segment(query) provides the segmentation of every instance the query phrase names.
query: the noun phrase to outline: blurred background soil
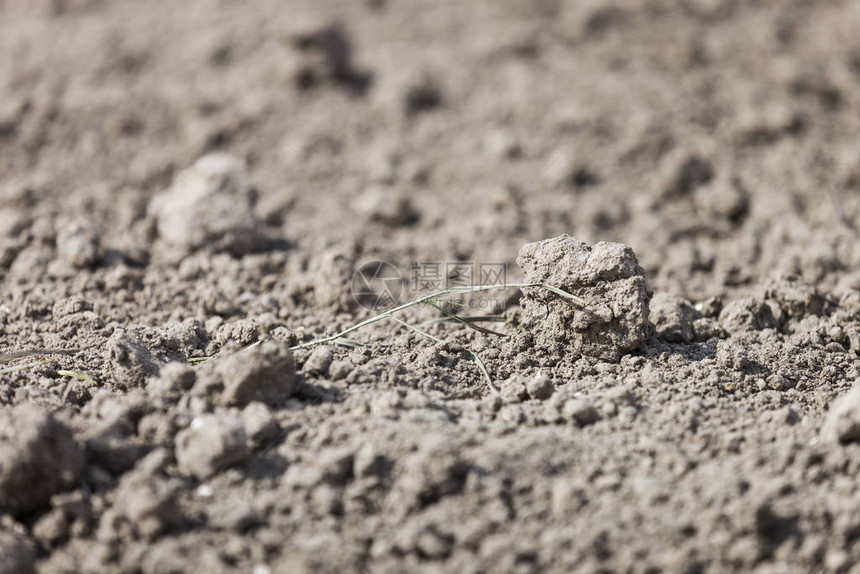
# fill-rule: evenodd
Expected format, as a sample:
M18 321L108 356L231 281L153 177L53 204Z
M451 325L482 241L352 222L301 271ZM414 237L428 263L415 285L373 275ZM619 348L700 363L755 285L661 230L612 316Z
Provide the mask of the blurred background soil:
M860 5L849 0L464 0L187 0L0 0L0 354L31 348L88 348L2 377L0 431L0 570L54 572L544 572L855 571L860 557L860 493L855 485L860 454L860 397L830 407L860 376ZM509 282L523 275L514 263L522 245L567 233L588 243L612 240L633 247L653 295L649 341L617 361L539 352L523 337L507 342L448 324L431 324L439 345L388 321L353 336L366 347L297 351L291 359L264 345L230 368L177 366L268 337L289 345L338 331L369 315L350 295L354 271L368 260L390 261L410 284L416 262L505 263ZM466 344L484 360L502 392L493 393L463 351ZM258 400L247 401L229 379L246 364ZM500 301L516 310L518 297L508 290ZM41 492L20 494L49 475ZM439 317L421 310L414 323Z

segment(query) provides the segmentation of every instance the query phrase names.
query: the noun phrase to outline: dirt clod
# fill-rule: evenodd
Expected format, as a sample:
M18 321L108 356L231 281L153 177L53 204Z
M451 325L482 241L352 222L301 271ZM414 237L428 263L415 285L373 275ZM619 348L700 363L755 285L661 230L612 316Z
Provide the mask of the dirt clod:
M822 437L826 440L837 442L841 444L860 442L860 385L856 385L847 393L833 402L822 427Z
M432 110L439 107L443 104L443 95L441 90L435 81L430 76L424 76L415 82L406 89L403 99L404 111L407 116L411 116Z
M751 296L733 301L726 305L720 313L719 321L724 328L731 333L758 330L777 327L778 321L774 314L774 308L767 302Z
M117 330L107 342L105 348L105 362L109 365L110 373L115 383L126 388L143 387L148 377L156 376L159 371L159 366L146 346L133 332Z
M254 189L250 183L242 161L226 154L209 154L201 158L191 167L179 173L170 188L153 198L148 208L155 220L160 239L183 254L205 247L215 251L225 251L237 255L248 253L259 247L263 241L258 222L253 214Z
M85 220L74 220L60 226L57 238L57 247L60 258L74 268L84 268L93 266L99 258L100 242L99 235L93 224Z
M194 419L188 428L179 433L176 440L176 457L181 471L198 479L204 480L226 468L245 461L249 454L246 431L240 420L232 416L204 415Z
M600 415L596 408L588 402L581 399L572 398L565 401L562 408L562 414L569 420L579 426L587 426L600 420Z
M271 405L276 405L285 401L294 393L297 384L295 361L288 345L272 340L261 343L205 365L198 374L198 386L204 394L207 389L213 389L217 394L217 402L222 405L243 407L253 401L258 401Z
M582 299L586 304L578 305L539 287L524 288L522 302L524 326L530 331L537 345L559 354L571 352L616 361L624 354L642 345L650 332L649 311L650 294L645 283L644 272L631 248L619 244L602 242L591 246L566 234L556 238L524 245L516 262L524 270L526 283L543 283L563 290Z
M528 381L526 384L528 394L531 398L539 400L546 400L553 394L555 387L550 377L545 374L539 374Z
M860 378L860 1L626 0L269 2L215 1L0 0L0 572L338 573L799 572L860 573L860 399L853 388ZM428 304L414 304L389 317L378 312L449 288L481 285L482 291L434 297L475 330ZM538 280L583 299L577 303L544 288L499 287ZM335 341L326 339L370 318L379 318Z
M353 50L352 43L345 29L336 23L300 32L292 38L293 45L300 51L302 57L295 73L294 80L299 89L306 90L329 83L345 88L354 93L361 95L369 88L372 78L371 74L356 67L353 61Z
M180 490L181 480L165 477L161 471L166 461L166 451L157 449L138 464L134 470L124 476L117 488L116 495L117 506L114 510L103 515L99 528L100 539L113 540L119 535L129 535L135 538L153 539L183 522L183 516L177 504L177 496Z
M258 402L252 402L243 409L241 417L249 443L252 448L257 448L264 447L278 435L280 428L271 411L265 404Z
M32 574L35 570L35 557L34 553L25 539L11 531L4 529L0 529L0 574Z
M45 505L53 495L73 486L84 464L83 455L70 430L45 410L31 405L0 408L0 511L16 516L34 511Z
M321 346L314 349L304 365L303 370L305 373L324 376L328 374L333 361L333 354L331 349L325 346Z
M701 318L700 313L687 301L683 298L662 293L656 293L650 303L650 318L655 327L659 338L668 342L681 343L688 343L696 339L697 334L695 328L696 321Z

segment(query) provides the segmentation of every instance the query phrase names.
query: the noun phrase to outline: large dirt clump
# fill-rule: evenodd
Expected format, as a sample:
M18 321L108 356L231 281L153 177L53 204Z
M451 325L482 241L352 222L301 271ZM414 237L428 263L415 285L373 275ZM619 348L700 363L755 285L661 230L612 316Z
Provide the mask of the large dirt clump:
M524 245L516 262L525 271L525 283L540 283L559 288L583 300L584 304L577 304L541 287L524 287L522 300L523 324L531 333L537 346L561 354L589 355L616 362L623 354L643 345L652 329L649 319L649 303L651 296L645 281L644 272L631 248L617 243L601 242L591 246L569 235Z

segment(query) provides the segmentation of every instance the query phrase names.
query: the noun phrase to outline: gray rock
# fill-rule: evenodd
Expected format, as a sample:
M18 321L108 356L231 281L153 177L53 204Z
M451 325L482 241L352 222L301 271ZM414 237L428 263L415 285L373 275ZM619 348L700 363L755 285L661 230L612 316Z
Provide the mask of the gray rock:
M205 247L217 251L225 251L235 255L242 255L258 248L264 241L258 230L259 224L253 213L254 190L248 179L243 161L220 152L203 156L191 167L179 173L171 187L154 198L149 205L149 211L155 219L159 238L168 245L186 253Z
M26 540L20 536L8 530L2 529L0 532L0 574L30 574L35 572L35 555Z
M38 510L48 503L52 495L74 486L84 464L84 457L70 430L46 411L33 405L22 405L16 407L0 409L0 512L18 516Z
M180 471L201 480L205 479L226 468L246 461L250 452L248 446L246 433L241 421L231 416L204 415L194 419L189 427L178 434L176 440L176 456Z
M620 244L603 242L590 246L568 235L563 236L525 245L521 250L516 263L525 271L525 283L544 283L561 289L583 299L585 305L576 304L540 287L523 288L523 325L530 331L536 345L558 355L569 353L589 355L616 362L622 355L639 347L650 335L649 310L650 293L645 283L644 272L631 248Z

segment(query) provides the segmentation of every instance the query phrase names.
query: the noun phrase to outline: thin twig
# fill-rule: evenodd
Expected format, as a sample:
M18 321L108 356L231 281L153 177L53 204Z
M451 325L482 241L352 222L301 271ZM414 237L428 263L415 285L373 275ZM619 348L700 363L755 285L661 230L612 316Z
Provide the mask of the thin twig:
M413 326L397 317L393 316L391 318L395 321L406 327L411 330L432 340L439 343L444 342L439 338L434 336L424 331L417 327Z
M96 345L89 345L91 346L68 349L62 349L40 348L15 351L10 353L0 354L0 364L4 364L18 359L44 355L71 355L91 348Z
M438 309L450 319L461 323L481 333L503 337L508 337L509 335L502 333L474 324L470 318L462 317L449 311L442 306L433 301L428 301L427 303Z
M497 392L498 390L491 377L485 365L478 355L469 349L464 347L464 350L469 356L472 361L476 363L492 390ZM390 317L397 322L411 330L420 334L436 342L444 342L439 338L434 336L418 328L411 325L395 316Z
M358 323L338 333L290 347L293 351L333 341L369 325L387 318L401 311L419 305L446 295L485 291L493 289L538 287L543 288L578 305L585 307L585 301L580 298L553 286L541 283L514 283L506 284L452 288L420 297L412 301L393 308Z
M3 369L0 369L0 375L9 374L25 370L30 368L34 368L53 362L53 359L44 359L31 363L27 363L10 367L7 367Z

